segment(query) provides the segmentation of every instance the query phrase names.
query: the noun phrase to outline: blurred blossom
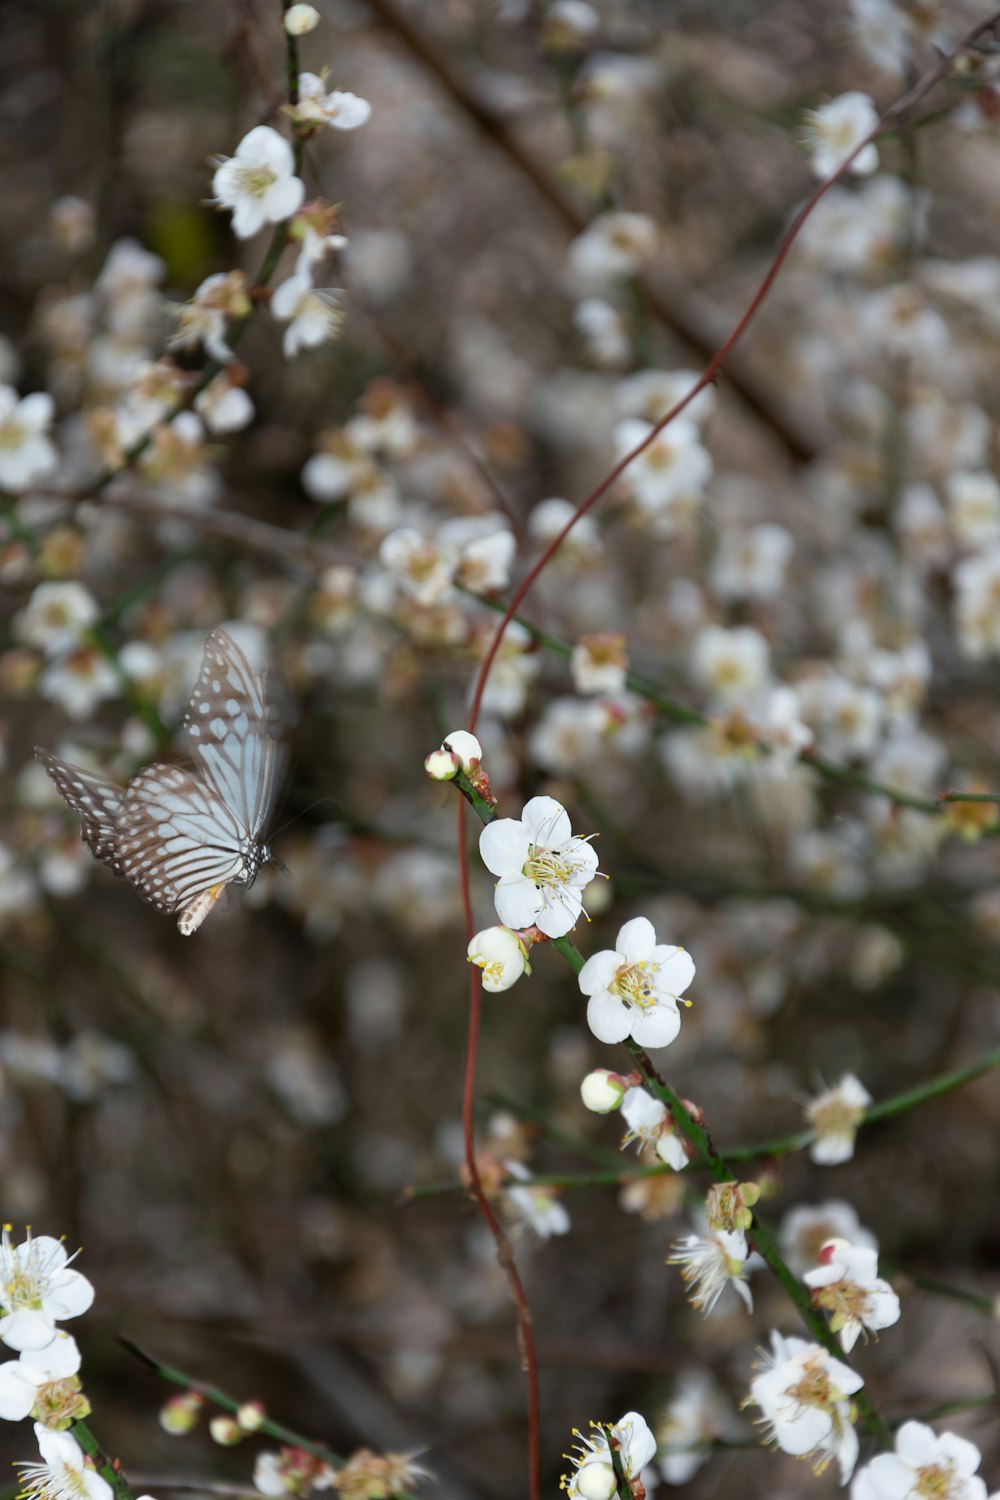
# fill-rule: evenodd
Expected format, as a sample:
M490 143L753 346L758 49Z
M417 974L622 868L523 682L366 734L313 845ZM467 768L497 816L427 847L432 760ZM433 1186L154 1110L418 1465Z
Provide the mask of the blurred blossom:
M827 104L807 113L806 137L810 148L814 175L820 178L829 178L866 135L873 131L878 122L878 114L870 97L854 90L841 95ZM876 170L879 160L877 146L873 143L865 146L852 163L850 171L859 175L867 175Z
M254 128L241 140L233 158L222 158L214 174L212 188L219 205L232 211L233 232L239 238L251 238L267 223L276 223L291 217L302 204L305 186L295 174L292 149L287 140L270 127L262 125Z
M0 384L0 487L18 492L53 472L57 463L57 454L48 434L53 419L54 407L51 396L42 392L20 398L12 387Z
M815 1135L810 1150L811 1160L824 1165L837 1165L853 1157L856 1131L873 1099L857 1078L850 1074L845 1074L836 1086L825 1090L808 1102L805 1116Z

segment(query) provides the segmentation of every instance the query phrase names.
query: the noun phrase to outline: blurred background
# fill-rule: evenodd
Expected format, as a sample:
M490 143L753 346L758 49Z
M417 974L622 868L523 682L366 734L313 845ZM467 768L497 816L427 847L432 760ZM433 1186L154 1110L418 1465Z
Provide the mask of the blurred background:
M172 312L213 272L258 269L267 241L239 243L210 203L212 164L257 123L282 124L286 56L277 0L40 0L0 8L1 381L54 395L60 468L52 484L4 501L0 547L4 825L0 847L0 1167L4 1218L79 1243L98 1298L76 1333L96 1432L144 1489L187 1474L249 1487L255 1439L231 1451L156 1427L162 1388L115 1344L116 1333L344 1451L421 1448L441 1496L508 1496L524 1485L525 1399L507 1290L475 1208L457 1191L407 1201L407 1189L457 1182L467 983L452 791L424 778L422 757L459 723L496 615L466 592L414 595L378 559L387 533L459 519L513 530L519 575L561 523L540 502L581 498L615 461L618 424L661 415L742 310L811 182L803 113L848 89L888 104L978 12L977 7L603 0L578 8L516 0L319 0L321 26L300 42L302 64L373 104L363 130L322 132L306 151L306 192L336 202L350 247L322 273L348 313L338 341L288 361L265 298L238 349L256 419L241 433L189 433L96 493L112 411L177 327ZM524 613L569 645L590 632L626 633L631 664L673 701L710 716L740 709L698 665L697 638L712 625L758 632L827 760L923 800L960 784L995 790L1000 728L993 647L961 566L988 555L1000 523L969 521L952 476L994 471L1000 259L992 65L924 105L928 126L882 141L880 171L831 195L696 427L709 468L667 513L620 485L539 582ZM966 830L785 758L740 756L732 721L713 747L636 696L583 688L560 655L517 636L496 671L481 734L504 816L541 791L563 799L609 876L576 940L589 955L640 912L699 966L680 1039L659 1063L725 1148L800 1129L804 1098L851 1070L878 1101L997 1048L1000 896L990 811ZM603 1185L565 1194L572 1231L547 1242L514 1226L540 1351L545 1484L555 1487L572 1428L638 1408L654 1423L695 1368L718 1381L722 1413L708 1433L753 1441L752 1415L736 1415L768 1328L797 1331L784 1294L761 1273L752 1318L729 1296L703 1321L664 1256L690 1225L689 1181L662 1178L643 1195ZM210 628L221 622L269 652L297 705L287 794L272 842L289 873L268 870L188 940L91 859L31 753L37 743L123 779L169 749ZM758 1164L776 1223L800 1205L850 1202L903 1298L902 1321L856 1355L872 1396L897 1416L996 1388L998 1095L990 1077L864 1133L856 1160L830 1170L797 1155ZM478 1120L486 1149L542 1172L621 1169L619 1120L586 1113L578 1085L590 1067L622 1065L586 1031L582 996L556 953L537 951L530 980L485 1001ZM717 1453L689 1482L693 1496L832 1493L836 1480L752 1448ZM100 611L78 661L53 663L31 638L41 582L79 582ZM472 856L476 921L493 921L490 880ZM991 1408L960 1428L999 1459ZM612 226L579 248L589 223L620 210L649 220ZM30 1458L27 1428L3 1429L5 1456Z

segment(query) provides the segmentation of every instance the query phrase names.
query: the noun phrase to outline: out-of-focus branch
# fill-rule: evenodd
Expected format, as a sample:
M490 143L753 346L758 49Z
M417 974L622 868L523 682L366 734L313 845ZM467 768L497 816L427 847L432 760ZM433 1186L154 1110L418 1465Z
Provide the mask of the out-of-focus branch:
M587 228L588 218L564 191L554 173L517 138L499 114L483 100L433 43L424 27L417 23L392 0L369 0L370 9L441 86L442 90L533 187L570 233L577 236ZM763 389L758 377L738 363L727 366L728 382L754 416L772 433L795 464L809 463L816 455L815 443L792 422L773 397ZM716 338L691 315L691 290L675 285L669 288L645 275L638 279L651 314L702 359L707 361L716 347Z

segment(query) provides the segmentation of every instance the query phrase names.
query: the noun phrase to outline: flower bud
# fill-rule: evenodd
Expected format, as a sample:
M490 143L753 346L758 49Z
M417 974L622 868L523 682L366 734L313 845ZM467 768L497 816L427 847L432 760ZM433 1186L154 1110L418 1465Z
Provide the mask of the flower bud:
M446 749L441 749L430 753L425 759L424 764L426 774L432 779L439 781L446 781L454 779L461 769L459 757Z
M458 759L462 771L468 774L473 767L482 761L483 752L481 744L475 736L465 730L457 730L447 735L443 743L442 749L452 752Z
M306 35L315 29L320 20L320 15L314 6L306 3L296 3L291 6L285 14L284 21L284 26L288 35L295 37Z
M600 1068L588 1074L581 1082L580 1091L583 1102L587 1109L597 1113L605 1114L618 1109L628 1086L625 1080L619 1075L606 1069Z
M198 1392L191 1390L169 1398L160 1410L159 1417L159 1424L164 1431L172 1435L186 1435L197 1425L204 1399Z
M231 1416L217 1415L210 1420L209 1428L212 1439L221 1446L234 1446L240 1442L244 1435L236 1421Z
M258 1400L252 1400L242 1404L236 1414L237 1423L243 1432L250 1433L258 1431L266 1419L266 1410L264 1404Z
M576 1475L576 1492L584 1500L611 1500L617 1489L617 1480L612 1466L599 1461L582 1464Z

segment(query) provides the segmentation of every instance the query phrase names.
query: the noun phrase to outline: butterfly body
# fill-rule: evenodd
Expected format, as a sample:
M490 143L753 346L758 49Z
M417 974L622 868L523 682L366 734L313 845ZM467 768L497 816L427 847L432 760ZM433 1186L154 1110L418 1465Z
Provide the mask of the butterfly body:
M255 675L241 650L223 629L210 634L182 733L192 761L192 768L160 762L143 768L124 788L36 748L36 755L69 805L82 815L81 837L95 855L132 884L141 897L162 912L179 913L178 928L187 936L198 929L228 884L253 885L262 866L274 858L261 835L273 804L279 750L269 731L264 677Z

